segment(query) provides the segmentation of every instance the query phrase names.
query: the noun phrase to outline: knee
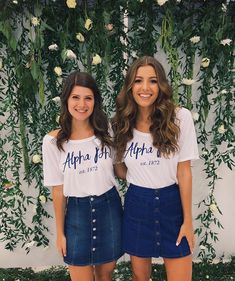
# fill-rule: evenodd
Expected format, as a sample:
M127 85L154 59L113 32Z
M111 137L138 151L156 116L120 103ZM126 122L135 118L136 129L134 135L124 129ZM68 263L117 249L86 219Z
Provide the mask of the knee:
M95 281L111 281L112 279L112 272L108 271L108 272L106 271L104 272L99 272L95 274L96 276Z
M144 272L139 270L135 270L133 271L132 272L132 281L149 281L150 277L151 274L147 272Z

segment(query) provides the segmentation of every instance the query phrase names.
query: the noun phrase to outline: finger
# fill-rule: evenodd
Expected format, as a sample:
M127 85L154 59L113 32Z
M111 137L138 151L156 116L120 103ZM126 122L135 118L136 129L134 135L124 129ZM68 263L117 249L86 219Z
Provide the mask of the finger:
M190 250L190 251L193 255L194 243L193 239L194 241L193 237L190 237L186 236L186 240L187 239Z
M181 232L180 232L177 239L176 244L177 247L181 242L183 236L182 236Z
M63 253L61 248L59 247L57 247L58 252L60 256L63 256Z
M67 253L66 248L66 244L64 244L63 247L63 256L66 256Z

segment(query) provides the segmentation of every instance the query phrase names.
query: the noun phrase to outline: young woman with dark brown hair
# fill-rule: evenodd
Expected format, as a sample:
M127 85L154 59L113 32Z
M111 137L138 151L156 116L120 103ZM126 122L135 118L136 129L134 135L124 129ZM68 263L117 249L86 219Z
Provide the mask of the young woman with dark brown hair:
M57 236L57 247L64 260L69 266L71 281L111 281L114 267L118 258L122 256L121 241L122 209L120 197L116 189L116 184L113 171L112 148L112 142L109 132L108 120L102 109L102 103L101 96L95 81L89 74L75 71L65 79L61 96L61 102L60 129L51 132L43 138L43 153L44 185L53 187L52 195L55 213Z
M124 208L123 241L124 251L131 255L132 271L132 281L149 281L151 273L151 262L153 257L163 257L168 281L190 281L192 274L192 253L194 245L192 214L192 178L190 160L199 158L193 121L189 110L174 105L172 97L172 90L168 82L162 65L153 57L146 56L136 60L129 69L122 89L117 98L116 114L113 120L113 125L115 136L116 158L115 173L121 178L126 179L129 185L125 198Z

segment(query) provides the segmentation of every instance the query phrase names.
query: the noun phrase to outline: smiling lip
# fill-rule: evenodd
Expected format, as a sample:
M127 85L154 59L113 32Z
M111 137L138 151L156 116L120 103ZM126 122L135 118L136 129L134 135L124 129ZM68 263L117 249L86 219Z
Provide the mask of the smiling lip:
M138 95L142 98L149 98L153 95L151 94L140 94Z
M81 113L86 113L87 111L88 110L83 110L75 109L76 112Z

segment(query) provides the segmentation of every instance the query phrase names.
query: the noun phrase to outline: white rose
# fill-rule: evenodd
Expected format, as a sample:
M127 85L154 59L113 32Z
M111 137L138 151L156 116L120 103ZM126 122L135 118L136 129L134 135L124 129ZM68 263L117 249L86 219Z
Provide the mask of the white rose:
M209 275L206 275L206 279L209 279Z
M86 29L89 30L92 28L93 22L92 23L91 19L87 18L84 26L85 26Z
M30 248L34 246L35 242L36 241L32 241L30 242L25 245L27 247L25 248Z
M66 57L70 59L76 59L77 57L75 53L71 50L66 50Z
M32 17L31 20L32 25L34 26L38 26L40 24L40 20L36 17Z
M200 36L194 36L190 38L190 41L194 44L198 43L200 40Z
M60 101L61 101L59 96L55 96L57 97L52 98L52 101L56 103L60 103Z
M220 41L220 45L221 44L225 46L226 45L230 45L232 41L231 39L227 38L228 39L224 39Z
M221 9L223 12L227 12L227 5L223 3Z
M203 58L201 62L201 66L205 68L207 68L208 67L210 63L210 59L208 58Z
M199 114L196 112L191 112L193 120L198 121L199 119Z
M195 80L191 79L183 78L182 80L182 84L190 86L188 85L191 85L196 82Z
M17 0L13 0L14 5L15 4L18 4L18 1Z
M48 46L48 49L52 51L57 50L58 50L58 45L56 44L50 44L52 45Z
M41 157L40 155L36 154L32 157L32 162L35 164L42 162Z
M111 31L113 30L113 24L108 23L110 24L105 25L106 30Z
M210 209L213 213L218 211L217 205L214 203L212 203L209 207Z
M60 116L57 116L56 119L56 121L59 125L59 122Z
M139 0L140 3L144 2L142 1L144 0Z
M61 67L57 66L55 67L54 68L54 72L55 72L57 76L61 76L62 75L62 71Z
M70 8L75 8L77 4L76 5L76 0L67 0L66 3L69 9Z
M202 250L206 250L206 247L204 245L200 245L199 248Z
M100 64L102 61L101 57L97 54L94 56L93 55L92 64L95 65Z
M1 57L0 60L0 71L3 67L3 61Z
M218 129L218 131L220 134L224 134L226 132L226 128L225 130L223 123Z
M201 155L204 156L208 155L208 151L204 150Z
M83 35L81 33L77 33L76 38L78 41L83 42L85 41L85 39Z
M158 5L162 6L163 5L169 0L157 0Z
M221 94L227 94L228 93L226 89L223 89L221 92Z
M40 195L39 198L39 202L40 200L41 204L45 204L46 202L46 197L44 195Z
M25 68L29 69L31 66L31 62L27 62L25 66Z

